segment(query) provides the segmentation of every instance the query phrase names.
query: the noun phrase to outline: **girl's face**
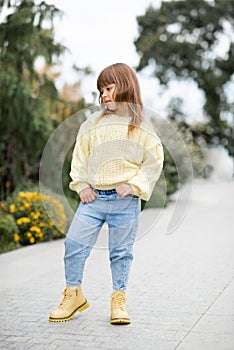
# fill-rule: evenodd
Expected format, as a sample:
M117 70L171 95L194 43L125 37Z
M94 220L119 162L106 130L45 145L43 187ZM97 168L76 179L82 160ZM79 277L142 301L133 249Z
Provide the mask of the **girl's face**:
M108 103L109 104L114 102L114 93L116 86L114 83L110 83L112 84L108 84L108 85L101 88L100 92L103 104L108 107Z

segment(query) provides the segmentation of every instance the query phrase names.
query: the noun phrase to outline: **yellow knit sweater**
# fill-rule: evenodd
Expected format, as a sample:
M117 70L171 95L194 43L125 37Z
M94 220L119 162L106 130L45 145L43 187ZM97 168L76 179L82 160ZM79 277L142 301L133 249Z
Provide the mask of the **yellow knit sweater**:
M103 190L114 189L119 183L127 183L131 185L134 191L134 194L147 201L150 199L154 186L160 175L163 165L163 149L160 140L150 125L145 121L128 136L128 125L131 118L110 114L100 118L100 112L95 112L81 125L77 137L72 159L70 175L72 179L70 183L70 188L78 193L82 190L90 186L94 188Z

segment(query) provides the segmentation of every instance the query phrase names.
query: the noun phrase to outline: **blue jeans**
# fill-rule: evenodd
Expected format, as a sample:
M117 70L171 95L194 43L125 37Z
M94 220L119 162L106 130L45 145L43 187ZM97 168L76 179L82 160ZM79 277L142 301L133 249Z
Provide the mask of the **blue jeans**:
M140 199L132 195L122 198L117 194L115 190L103 191L95 190L97 194L97 198L92 203L84 203L80 202L78 209L74 216L65 240L65 253L64 258L66 282L68 286L74 287L81 285L83 278L83 272L86 260L97 240L100 231L105 221L108 225L108 238L109 256L112 276L113 290L126 290L131 263L133 259L133 245L137 231L140 212Z

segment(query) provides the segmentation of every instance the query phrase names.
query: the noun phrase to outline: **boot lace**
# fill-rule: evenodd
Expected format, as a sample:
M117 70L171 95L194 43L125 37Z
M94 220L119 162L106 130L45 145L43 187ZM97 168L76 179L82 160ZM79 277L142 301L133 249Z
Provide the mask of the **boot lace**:
M71 296L71 292L70 294L67 288L61 293L65 296L64 297L59 306L59 307L63 309L70 300Z
M112 296L113 307L115 308L119 308L124 311L125 311L125 307L126 297L121 293L117 293Z

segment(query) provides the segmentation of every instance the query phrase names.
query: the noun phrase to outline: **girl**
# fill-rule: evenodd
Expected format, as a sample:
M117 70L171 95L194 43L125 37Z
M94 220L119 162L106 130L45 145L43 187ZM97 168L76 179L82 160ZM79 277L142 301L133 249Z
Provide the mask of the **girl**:
M93 114L81 125L74 148L70 175L72 179L69 187L78 193L81 201L67 234L65 241L65 253L64 258L66 282L66 287L63 293L64 297L58 308L50 314L49 321L56 322L69 321L76 312L85 310L89 305L87 300L83 294L81 287L85 262L90 253L104 222L108 223L109 243L109 255L113 286L113 292L111 298L111 309L110 324L127 324L131 322L126 309L126 292L131 263L133 258L133 246L138 226L141 199L148 202L154 186L160 175L163 164L163 149L160 141L153 129L144 119L143 108L138 80L135 73L127 64L118 63L105 68L100 74L97 80L97 87L100 93L99 100L101 104L102 110Z

